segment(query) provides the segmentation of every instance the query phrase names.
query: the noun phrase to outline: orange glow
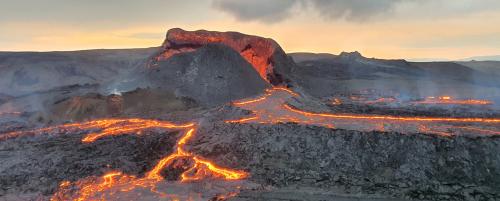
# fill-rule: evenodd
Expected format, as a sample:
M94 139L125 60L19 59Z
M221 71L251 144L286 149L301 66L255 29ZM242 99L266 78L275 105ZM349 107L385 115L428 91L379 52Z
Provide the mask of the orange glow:
M168 31L166 40L163 45L161 52L155 57L155 61L165 60L176 54L195 51L198 48L210 43L221 43L237 51L257 72L263 79L269 82L268 75L273 72L273 66L270 60L279 47L274 41L254 36L244 35L243 39L240 38L236 39L234 33L220 32L194 31L186 31L179 29L173 29ZM182 44L190 44L190 47L183 47Z
M20 115L23 113L19 112L0 112L0 116L13 115Z
M137 188L145 188L158 196L178 199L178 196L157 191L158 183L164 181L162 172L169 167L183 166L184 170L179 177L180 182L188 182L202 180L208 178L216 178L224 180L237 180L246 178L250 175L243 171L230 169L221 167L208 160L188 151L185 147L188 141L192 139L196 132L196 127L195 123L181 124L175 124L164 121L137 119L103 119L81 123L75 123L39 129L34 131L27 131L8 133L5 138L17 137L26 133L37 134L47 132L54 132L84 130L100 130L87 135L82 139L82 143L91 143L103 137L130 134L138 134L145 129L155 128L166 129L186 129L177 142L173 152L159 160L156 165L141 178L115 171L109 172L100 177L90 177L72 183L67 181L61 182L58 190L53 196L51 200L75 200L79 201L92 200L112 200L113 193L127 192ZM474 126L457 126L452 124L500 124L500 118L465 118L443 117L410 117L382 115L348 114L317 113L300 110L290 105L285 101L300 95L286 88L277 87L266 90L265 94L254 99L237 101L233 104L252 111L254 116L233 120L225 121L229 123L266 123L273 124L283 122L292 122L301 124L322 126L330 128L344 128L358 130L369 130L392 131L399 129L403 131L415 127L415 132L433 134L450 138L457 131L469 130L479 134L500 135L498 131L481 128ZM78 191L74 193L75 186Z
M428 133L442 136L446 137L450 137L451 135L451 133L442 131L434 130L423 124L422 124L420 125L419 126L419 132L426 133Z
M459 118L437 117L407 117L395 116L373 115L368 115L346 114L339 114L319 113L315 113L307 112L292 108L288 105L284 105L285 108L291 111L302 114L306 116L316 116L333 118L352 119L357 119L380 120L385 120L408 121L433 121L456 122L475 122L496 123L500 123L500 119L490 118L492 119L486 118Z
M283 91L294 96L298 96L300 95L287 88L283 87L273 87L273 88L265 90L265 94L260 97L254 99L237 101L233 102L233 104L239 106L251 104L263 101L267 99L270 96L277 91Z
M284 91L292 95L293 96L298 97L299 95L299 94L287 88L283 87L274 87L270 90L268 90L268 93L274 93L272 92L277 91L279 90Z
M188 181L197 180L205 178L208 174L212 174L214 176L229 180L233 180L242 179L248 176L246 172L232 170L219 167L206 160L200 158L200 157L184 151L183 145L194 135L195 129L191 128L178 142L176 151L172 154L160 160L158 164L149 172L145 176L150 179L162 180L160 173L164 168L170 164L175 160L180 158L187 157L191 158L195 163L186 171L181 175L181 181ZM191 172L194 172L194 176L187 175Z
M126 122L125 121L125 125L112 125L109 127L105 128L101 132L97 133L92 133L85 136L82 140L82 142L89 143L93 142L98 139L107 136L114 136L132 132L138 132L144 130L144 129L155 128L172 129L193 127L195 125L192 123L181 125L176 125L168 122L164 122L151 120L133 119Z
M264 96L254 99L243 101L238 106L252 111L254 116L233 120L227 120L226 123L265 123L272 124L282 122L291 122L309 125L317 125L332 128L339 128L361 130L398 131L399 132L425 132L445 136L449 136L453 133L438 131L434 129L429 129L429 127L435 128L431 124L469 123L494 124L500 123L500 118L466 118L444 117L393 116L389 115L346 114L320 113L309 112L297 109L286 103L287 99L296 95L288 92L290 90L272 89L267 91ZM375 102L391 102L395 99L380 99Z
M422 101L415 101L412 103L417 104L441 104L460 105L489 105L493 104L493 102L488 100L477 100L473 99L459 100L453 99L452 97L448 96L441 96L437 98L431 96Z
M331 103L333 105L341 105L342 103L342 101L340 99L336 98L334 98Z
M396 102L396 99L394 98L380 98L378 99L364 102L366 103L364 104L370 104L385 103L391 103Z
M85 136L82 140L82 142L89 143L106 136L115 136L129 133L134 132L138 134L143 130L153 128L172 129L176 129L193 127L195 125L192 123L177 125L169 122L163 121L141 119L133 118L128 119L107 119L95 120L82 123L73 123L49 127L34 130L26 131L19 131L7 133L0 135L0 140L4 140L18 137L28 135L35 135L50 132L72 131L83 130L94 130L99 129L102 131L95 133L91 133Z
M101 132L90 136L103 136L121 134L146 128L164 126L161 128L177 128L175 129L190 128L178 141L174 152L163 158L142 178L138 178L115 171L110 172L97 179L83 179L72 184L80 190L76 193L76 197L69 199L74 201L96 200L107 200L101 194L105 192L112 196L114 192L127 192L137 188L146 188L162 197L169 197L177 199L175 195L170 195L157 191L156 187L158 183L164 180L160 173L167 167L173 164L175 160L188 159L194 162L188 169L181 174L180 181L184 182L200 180L210 177L218 178L226 180L238 180L248 177L248 173L241 171L224 168L218 166L209 161L189 152L185 151L184 146L188 140L192 138L195 132L195 124L177 125L164 122L157 122L153 123L148 120L137 121L146 124L141 126L136 125L131 128L120 129L116 128L103 129ZM51 201L68 200L67 194L71 194L70 189L71 184L66 181L61 183L58 191L51 197ZM87 142L92 142L99 138L92 138Z
M254 99L245 101L241 101L233 102L234 105L243 105L259 102L265 100L269 95L267 92L265 95L259 98Z
M245 118L234 120L230 120L224 121L227 123L243 123L248 121L257 120L260 118L257 116L254 117L251 117Z
M466 126L458 126L454 128L456 128L465 130L469 130L482 133L494 135L500 135L500 132L499 131L495 131L491 130L478 128L474 127Z
M440 125L438 126L434 126L432 130L431 129L427 129L431 132L442 133L447 133L449 134L452 130L457 131L462 131L460 132L468 131L472 131L475 133L479 133L485 135L500 135L500 132L498 131L482 128L480 128L472 126L458 126Z

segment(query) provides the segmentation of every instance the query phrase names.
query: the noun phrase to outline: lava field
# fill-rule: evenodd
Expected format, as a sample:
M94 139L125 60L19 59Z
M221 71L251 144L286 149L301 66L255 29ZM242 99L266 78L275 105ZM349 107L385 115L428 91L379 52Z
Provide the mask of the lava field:
M325 56L308 53L286 54L275 40L235 32L189 31L177 28L169 30L161 47L124 50L98 50L40 53L0 53L0 174L0 200L61 200L218 200L361 200L365 201L386 200L402 201L411 200L500 200L500 83L496 77L467 66L467 62L428 62L424 63L366 58L356 52Z

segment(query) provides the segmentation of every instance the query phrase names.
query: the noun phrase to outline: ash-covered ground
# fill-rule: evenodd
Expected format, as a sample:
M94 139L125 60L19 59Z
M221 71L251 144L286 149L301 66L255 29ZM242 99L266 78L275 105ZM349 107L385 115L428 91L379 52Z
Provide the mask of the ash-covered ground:
M500 86L498 80L500 65L494 62L431 62L423 63L394 60L369 59L356 52L337 55L300 53L286 54L274 40L232 32L188 31L174 29L168 32L164 44L159 48L128 50L98 50L44 53L0 53L0 200L162 200L395 200L500 200Z

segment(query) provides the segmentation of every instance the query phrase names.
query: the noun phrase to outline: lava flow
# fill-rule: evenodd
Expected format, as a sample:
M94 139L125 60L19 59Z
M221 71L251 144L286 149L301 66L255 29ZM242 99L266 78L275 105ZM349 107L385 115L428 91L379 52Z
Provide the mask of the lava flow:
M236 106L253 111L253 116L240 119L225 121L228 123L267 123L272 124L280 122L293 122L302 124L322 126L365 131L377 130L386 131L394 131L404 133L430 131L427 127L432 127L433 124L500 124L500 118L465 118L443 117L421 117L380 115L348 114L316 113L303 111L293 107L286 103L286 100L299 95L288 90L284 90L281 88L274 88L269 90L262 96L255 99L239 101L234 103ZM449 125L456 129L474 131L481 134L498 134L494 132L488 132L483 129L484 132L480 132L482 128L472 129L467 129L464 127L460 128L460 125ZM444 132L426 132L437 134L444 134ZM446 137L450 134L446 132Z
M153 120L131 118L129 119L106 119L96 120L80 123L72 123L26 131L19 131L7 133L0 135L0 140L4 140L23 136L40 134L45 133L61 133L64 131L91 130L102 130L101 132L91 133L85 136L81 141L87 143L92 142L101 137L113 135L118 135L135 132L139 134L143 130L152 128L175 129L194 127L193 123L178 125L169 122Z
M341 105L342 103L342 101L338 98L334 98L331 102L332 105Z
M398 101L394 98L390 97L385 98L381 97L383 98L379 98L375 100L366 101L365 104L371 104L386 103L392 103Z
M493 102L488 100L481 100L471 99L461 100L453 99L452 97L448 96L442 96L438 97L428 97L424 100L420 101L414 101L413 104L439 104L458 105L489 105L493 104Z
M19 112L0 112L0 116L14 115L18 116L16 115L20 115L23 113Z
M101 132L91 133L81 140L86 143L93 142L99 138L105 136L125 134L155 127L162 128L188 129L178 141L173 153L161 159L145 176L140 178L117 171L110 172L99 178L91 177L77 181L73 183L65 181L60 184L59 190L55 193L51 199L52 201L61 200L74 200L78 201L91 200L113 200L117 199L117 193L131 191L135 189L146 189L160 198L178 200L181 195L164 193L157 190L157 185L165 179L160 174L166 167L189 163L189 167L180 175L180 182L184 182L200 180L210 177L226 180L237 180L245 178L249 175L246 172L219 167L208 160L185 150L184 146L188 140L192 138L195 133L196 126L192 123L183 125L177 125L167 122L148 120L133 119L123 126L119 126L115 123L110 124L105 122L114 120L103 120L97 124L103 126ZM90 126L81 126L85 128L87 130ZM78 191L74 191L75 186ZM93 124L92 128L97 126ZM228 194L233 194L233 191ZM75 127L73 125L68 127Z

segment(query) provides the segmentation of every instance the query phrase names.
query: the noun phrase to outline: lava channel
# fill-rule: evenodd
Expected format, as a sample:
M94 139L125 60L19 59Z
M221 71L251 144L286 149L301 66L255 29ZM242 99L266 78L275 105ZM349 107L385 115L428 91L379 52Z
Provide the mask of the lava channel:
M97 130L101 130L100 132L92 133L85 136L82 140L82 142L89 143L94 141L99 138L106 136L127 134L128 133L133 133L140 134L143 130L152 128L171 129L177 129L193 127L194 123L183 124L179 125L164 121L151 120L134 118L130 118L128 119L104 119L96 120L80 123L72 123L48 127L33 130L23 131L18 131L0 134L0 140L5 140L25 136L29 136L47 133L65 133L78 131Z
M467 99L463 100L454 99L453 97L447 96L442 96L438 97L428 97L424 100L420 101L415 101L411 103L414 104L426 104L445 105L492 105L493 103L492 101L486 100Z
M187 129L177 143L173 153L163 158L148 172L143 177L139 177L125 174L119 171L115 171L109 172L100 177L91 177L82 179L75 182L64 181L60 183L58 191L52 196L51 201L73 200L77 201L94 200L117 200L121 198L119 193L128 192L134 190L147 189L147 192L154 194L156 199L178 200L183 199L193 199L192 195L182 195L175 193L167 193L159 191L157 187L165 180L161 174L167 167L181 164L186 165L185 160L190 161L189 166L180 176L180 182L184 183L201 180L209 178L215 178L227 181L240 180L249 176L247 172L220 167L207 159L187 151L183 146L194 136L196 129L195 124L176 125L171 123L148 120L142 120L134 119L137 124L121 126L104 126L101 132L92 133L83 138L81 142L90 143L101 137L108 136L126 134L152 127ZM228 192L227 194L219 196L227 197L235 194L235 192ZM106 120L102 120L100 125L105 124Z
M353 130L370 131L374 130L385 131L391 131L403 133L427 133L448 136L453 135L453 133L438 131L433 131L428 128L432 128L438 125L446 125L454 130L461 130L455 133L475 133L487 135L497 135L499 132L480 128L481 126L493 124L497 126L500 124L500 118L465 118L443 117L394 116L386 115L350 114L318 113L304 111L291 106L286 102L294 97L300 96L289 89L279 88L274 88L266 91L266 93L258 98L238 101L233 103L235 106L252 111L253 116L232 120L227 120L226 123L257 123L270 124L292 122L302 124L323 126L331 128L339 128Z

